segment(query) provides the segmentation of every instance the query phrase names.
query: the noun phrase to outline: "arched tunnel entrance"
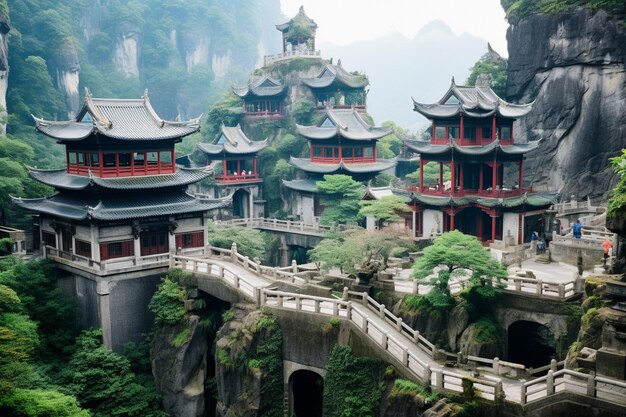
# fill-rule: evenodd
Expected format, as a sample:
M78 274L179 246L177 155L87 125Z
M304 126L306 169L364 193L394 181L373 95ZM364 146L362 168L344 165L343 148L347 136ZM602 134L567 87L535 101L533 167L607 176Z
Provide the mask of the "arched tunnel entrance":
M525 366L534 368L546 365L556 357L555 338L551 330L547 327L538 323L530 321L518 321L511 324L508 329L508 360L512 362L524 364Z
M292 396L292 416L299 417L322 417L323 413L323 377L313 371L305 370L297 370L290 377L289 384Z

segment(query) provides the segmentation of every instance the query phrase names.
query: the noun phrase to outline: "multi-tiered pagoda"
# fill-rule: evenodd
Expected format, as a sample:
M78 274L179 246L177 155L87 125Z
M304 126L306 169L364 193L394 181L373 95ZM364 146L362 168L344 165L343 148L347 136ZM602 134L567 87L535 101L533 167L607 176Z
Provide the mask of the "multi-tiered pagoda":
M287 94L287 88L278 80L266 75L262 76L252 76L245 86L233 88L233 92L243 100L244 120L260 118L267 119L283 118L284 114L284 100Z
M139 335L148 313L147 304L160 275L169 267L168 257L175 252L201 249L207 242L205 219L208 211L225 205L221 201L199 199L186 193L187 186L211 175L201 170L179 168L175 165L174 145L184 137L199 130L199 120L171 122L160 119L150 104L147 94L141 99L127 100L93 98L87 91L83 106L74 120L60 122L36 119L36 129L66 147L66 168L54 170L30 169L30 175L37 180L54 188L56 192L53 196L34 199L13 198L14 204L39 214L39 236L44 253L68 274L67 278L73 280L74 296L90 313L85 318L85 325L103 327L107 346L119 347L129 334ZM115 306L125 304L125 312L135 312L122 323L113 319ZM129 278L143 277L140 283Z
M364 89L370 84L367 76L360 74L347 72L341 65L341 60L335 65L327 64L319 73L316 77L301 79L302 83L310 88L314 96L317 108L332 107L336 109L341 108L354 108L361 111L366 111L366 99L367 93Z
M283 182L286 188L294 191L295 204L291 211L305 222L314 222L323 209L316 193L316 181L322 180L324 175L333 174L344 174L352 176L356 181L367 181L383 171L394 169L396 160L378 159L376 153L376 144L378 140L388 135L392 132L390 128L377 127L370 126L355 109L326 109L323 117L317 125L307 126L297 125L297 133L308 140L310 153L308 158L290 158L290 163L300 171L300 176L305 178Z
M488 85L478 83L476 87L457 86L453 79L450 88L439 102L432 104L414 103L414 109L432 121L431 141L406 141L405 145L420 156L420 185L413 188L413 207L417 211L413 227L415 236L425 236L457 229L465 233L473 235L483 242L492 242L506 237L520 244L532 232L527 230L545 209L553 203L554 194L544 194L534 193L523 185L523 164L524 154L536 149L538 142L515 143L513 135L513 122L531 111L532 104L511 104L498 97ZM430 182L424 179L424 168L428 163L437 165L439 176ZM449 181L445 180L444 173L450 177Z
M196 148L203 154L207 164L216 162L221 163L221 168L215 174L215 185L214 196L223 198L231 196L233 208L232 214L236 217L246 218L255 217L263 217L265 201L261 199L261 185L263 181L259 174L257 153L268 146L268 140L258 141L252 141L245 135L240 126L228 127L222 125L220 131L211 143L199 143Z

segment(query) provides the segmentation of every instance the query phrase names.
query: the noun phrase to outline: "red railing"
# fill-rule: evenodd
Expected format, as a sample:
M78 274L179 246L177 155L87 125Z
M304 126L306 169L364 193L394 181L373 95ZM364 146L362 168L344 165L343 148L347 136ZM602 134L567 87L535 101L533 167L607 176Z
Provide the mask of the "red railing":
M162 164L153 164L128 166L98 167L75 164L67 164L67 172L70 174L87 176L90 172L97 177L116 177L139 176L145 175L168 174L175 173L175 165L172 163L166 164L160 163Z
M376 162L376 157L367 157L345 158L347 157L339 158L331 158L315 157L311 157L311 162L324 163L333 164L338 163L342 161L346 163L367 163Z
M488 189L484 190L472 189L466 189L460 190L458 186L457 188L453 193L451 189L437 189L433 187L424 187L421 192L419 186L407 186L406 189L410 192L428 195L441 196L448 196L451 194L456 197L473 196L478 196L496 198L502 198L520 195L526 192L532 192L532 188L518 189L498 189L494 190Z
M220 183L233 183L254 182L261 182L264 180L258 176L259 175L215 175L215 180Z

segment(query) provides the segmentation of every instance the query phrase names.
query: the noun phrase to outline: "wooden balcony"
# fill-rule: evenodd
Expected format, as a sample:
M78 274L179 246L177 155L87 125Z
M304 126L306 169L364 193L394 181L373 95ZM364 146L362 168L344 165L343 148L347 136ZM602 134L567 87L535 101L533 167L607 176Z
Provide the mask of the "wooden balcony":
M521 189L517 188L512 189L506 188L492 190L491 187L483 190L475 189L461 189L457 186L455 192L450 188L431 186L424 186L420 192L420 186L406 186L407 191L418 194L437 196L443 196L447 197L451 195L455 197L476 196L491 198L504 198L518 196L528 192L532 192L532 188L525 188Z
M237 175L225 175L215 175L215 180L217 184L224 185L243 183L258 183L263 182L262 178L255 174Z

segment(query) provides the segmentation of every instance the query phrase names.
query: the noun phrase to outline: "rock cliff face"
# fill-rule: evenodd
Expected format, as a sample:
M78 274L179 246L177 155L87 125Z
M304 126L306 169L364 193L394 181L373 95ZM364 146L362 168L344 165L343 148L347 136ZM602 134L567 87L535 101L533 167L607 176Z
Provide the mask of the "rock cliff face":
M178 347L172 345L171 341L175 339L184 329L179 326L171 326L160 329L155 335L152 350L152 368L157 390L163 398L163 404L165 409L171 416L198 417L205 415L204 381L206 376L208 344L208 335L197 316L191 316L189 323L189 337Z
M605 12L579 8L574 11L554 14L536 14L511 23L507 33L509 57L508 66L507 99L513 102L529 102L536 99L532 112L521 120L514 133L517 140L542 140L539 150L529 155L525 167L525 181L535 189L560 191L566 196L590 197L594 199L605 200L618 179L608 165L608 160L626 146L626 73L625 69L626 45L626 31L619 19L614 19Z
M5 15L0 15L0 135L6 134L6 125L7 111L6 96L8 85L8 77L9 67L8 56L7 35L10 29L9 17Z

